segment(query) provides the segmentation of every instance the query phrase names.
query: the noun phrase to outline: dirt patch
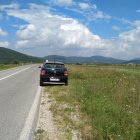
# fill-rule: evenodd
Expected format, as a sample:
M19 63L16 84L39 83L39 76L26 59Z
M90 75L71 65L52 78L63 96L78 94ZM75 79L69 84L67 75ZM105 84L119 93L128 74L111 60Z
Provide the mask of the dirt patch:
M37 126L37 130L35 134L36 137L34 138L37 140L47 140L45 139L53 140L57 139L57 126L54 125L52 113L50 110L50 107L52 103L50 99L48 98L48 94L46 94L44 93L44 89L43 87L42 97L41 95L41 100L40 109L38 122Z
M79 140L81 139L81 135L80 131L76 128L76 125L79 125L81 121L79 115L78 109L79 108L70 106L69 104L60 100L60 101L55 98L55 94L62 96L58 94L62 91L64 95L66 91L67 93L67 90L63 90L66 88L62 86L63 87L47 87L43 88L43 90L41 100L40 110L37 128L35 134L35 140L75 140Z

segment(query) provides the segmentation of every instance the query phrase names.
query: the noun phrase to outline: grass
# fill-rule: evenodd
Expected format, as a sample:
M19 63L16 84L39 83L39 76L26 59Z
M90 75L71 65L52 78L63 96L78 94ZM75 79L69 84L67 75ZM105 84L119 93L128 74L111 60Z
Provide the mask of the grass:
M92 136L97 139L106 140L117 140L121 139L128 140L136 140L140 139L140 82L140 71L138 72L139 68L131 69L124 67L123 71L117 69L113 69L100 67L98 67L73 66L69 66L70 72L71 83L71 88L72 96L80 103L81 109L86 115L90 117L91 121L91 126L96 131L92 133ZM134 74L134 71L137 71L137 73Z
M53 113L54 122L57 127L57 134L58 138L56 139L60 140L64 139L67 140L71 140L73 136L74 138L74 133L76 133L76 137L78 138L80 137L80 133L77 131L76 131L80 124L81 124L80 120L78 120L78 116L80 112L78 112L77 108L72 104L76 101L75 100L71 98L70 100L69 95L70 94L69 90L70 89L65 86L48 86L46 89L46 94L49 94L49 98L51 98L51 108L50 108Z
M21 64L0 64L0 72L2 70L6 70L7 69L16 67L20 65Z
M124 66L110 66L98 66L72 65L68 65L69 73L69 83L68 87L62 86L54 86L46 87L46 91L51 91L50 98L55 99L55 103L51 108L57 121L62 125L69 134L67 139L72 139L72 130L77 130L81 133L80 138L86 140L140 140L140 71L140 67Z

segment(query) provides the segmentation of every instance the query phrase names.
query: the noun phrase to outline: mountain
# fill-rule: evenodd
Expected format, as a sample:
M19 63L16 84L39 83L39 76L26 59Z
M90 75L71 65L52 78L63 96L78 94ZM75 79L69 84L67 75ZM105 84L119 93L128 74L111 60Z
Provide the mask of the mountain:
M56 55L50 55L42 58L45 60L54 61L61 61L65 63L97 63L112 64L121 64L125 62L125 60L117 59L109 57L98 56L84 57L79 57L73 56L69 57Z
M123 60L119 59L117 59L109 57L97 56L85 57L69 56L71 57L56 55L49 55L42 58L31 56L15 51L7 48L0 47L0 64L3 63L8 63L21 62L25 63L23 62L31 62L35 63L38 62L42 62L46 60L53 61L60 61L66 63L92 63L109 64L140 64L140 58L135 59L128 61Z
M125 62L125 64L140 64L140 58L135 58L137 59L133 59Z
M18 52L7 48L0 47L0 63L7 63L22 62L42 62L42 59L40 58L31 56L24 54Z

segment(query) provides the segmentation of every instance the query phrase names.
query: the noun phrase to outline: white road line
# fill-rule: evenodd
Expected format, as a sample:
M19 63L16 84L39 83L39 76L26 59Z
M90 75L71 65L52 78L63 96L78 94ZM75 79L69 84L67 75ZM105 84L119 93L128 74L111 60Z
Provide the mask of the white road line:
M26 68L16 72L12 74L7 76L0 79L0 81L8 78L13 76L26 70L32 67L34 66L32 66L27 68Z
M8 71L14 69L18 69L24 66L16 66L18 67L9 68L4 70L0 70L0 73L2 73L6 71Z
M19 140L29 140L30 132L32 128L33 120L34 122L35 115L39 102L40 97L41 93L40 95L41 91L42 93L42 89L39 85L36 96L33 103L27 118L26 119L23 130L22 130Z

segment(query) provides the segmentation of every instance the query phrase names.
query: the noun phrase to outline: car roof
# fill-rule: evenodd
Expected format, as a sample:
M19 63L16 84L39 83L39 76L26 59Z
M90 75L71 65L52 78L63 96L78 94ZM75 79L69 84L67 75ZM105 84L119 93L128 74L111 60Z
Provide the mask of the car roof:
M59 64L64 65L64 63L63 62L53 61L49 61L44 63L45 64Z

